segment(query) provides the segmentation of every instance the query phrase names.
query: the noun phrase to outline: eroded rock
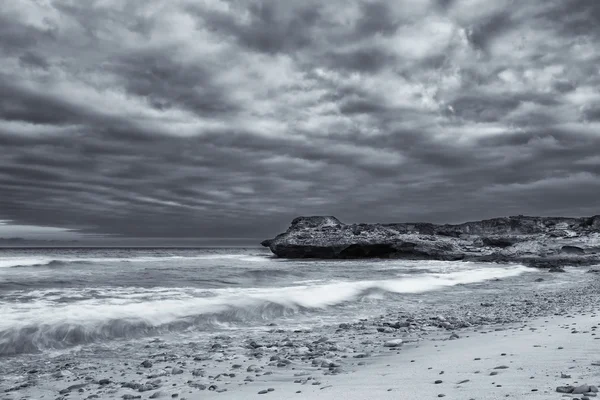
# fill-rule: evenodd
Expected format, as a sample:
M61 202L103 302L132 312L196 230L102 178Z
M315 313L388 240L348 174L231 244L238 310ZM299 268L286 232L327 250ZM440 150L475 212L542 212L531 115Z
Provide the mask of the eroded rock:
M600 262L600 254L594 250L600 248L600 215L589 218L536 217L518 216L492 219L453 225L438 225L425 223L369 224L345 224L331 216L296 217L288 230L272 239L263 241L262 245L270 248L277 256L287 258L313 258L336 259L361 258L391 258L482 261L491 262L520 262L532 267L547 268L559 268L565 265L587 265Z

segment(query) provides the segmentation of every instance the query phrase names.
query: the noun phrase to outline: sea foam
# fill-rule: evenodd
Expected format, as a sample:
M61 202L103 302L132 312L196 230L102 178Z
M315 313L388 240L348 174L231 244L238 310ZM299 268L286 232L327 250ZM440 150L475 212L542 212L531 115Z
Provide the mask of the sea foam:
M0 302L0 355L37 351L47 348L59 348L102 340L133 337L191 328L201 330L211 329L216 324L226 322L242 324L251 321L269 321L275 318L300 312L309 312L355 302L376 292L382 294L421 293L458 285L482 282L493 279L513 277L524 273L529 269L520 265L504 266L486 266L443 273L438 272L419 275L400 276L394 279L359 281L340 281L316 282L283 287L200 289L196 288L116 288L112 287L88 289L39 290L22 293L32 300L25 302Z

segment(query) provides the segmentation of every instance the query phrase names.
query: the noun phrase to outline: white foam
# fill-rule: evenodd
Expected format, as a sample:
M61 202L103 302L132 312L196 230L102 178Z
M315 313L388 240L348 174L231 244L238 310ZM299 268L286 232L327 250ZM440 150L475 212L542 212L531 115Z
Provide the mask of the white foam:
M259 312L266 303L275 303L292 309L300 307L318 309L336 305L355 300L373 290L396 293L420 293L457 285L481 282L497 278L504 278L521 275L528 270L525 266L515 265L506 267L495 267L487 266L455 272L426 274L398 279L362 281L342 281L274 288L233 288L209 290L189 288L122 288L51 290L41 290L30 292L22 292L24 296L38 297L34 302L0 302L0 330L23 327L29 325L79 324L95 326L114 319L129 319L142 320L154 326L171 323L183 318L240 309ZM77 300L70 302L58 301L63 295Z
M43 265L47 264L54 259L48 258L42 258L20 257L2 257L0 260L0 268L3 268L17 266L24 266Z
M93 263L126 262L161 262L175 260L191 261L196 260L209 260L228 259L226 260L236 259L240 261L253 262L264 262L269 260L269 257L251 256L239 254L214 254L209 255L187 256L165 256L121 257L103 257L81 258L55 258L15 257L0 257L0 268L14 267L19 266L41 266L48 265L53 262L76 263L76 262Z
M399 279L365 281L343 282L337 282L314 286L299 286L276 289L270 289L268 293L261 293L266 289L261 289L247 295L287 305L297 305L309 308L321 308L339 304L357 297L362 293L368 290L381 290L394 293L419 293L436 290L456 285L481 282L497 278L503 278L517 276L528 270L525 266L518 265L507 267L483 267L476 269L446 273L423 274L418 276Z

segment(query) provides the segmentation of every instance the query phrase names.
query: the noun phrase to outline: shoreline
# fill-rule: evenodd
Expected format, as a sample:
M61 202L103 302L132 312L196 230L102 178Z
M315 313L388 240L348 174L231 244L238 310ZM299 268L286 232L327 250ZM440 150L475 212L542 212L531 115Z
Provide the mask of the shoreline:
M154 338L140 338L146 344L144 352L125 359L100 360L74 352L47 359L44 365L24 365L11 376L4 376L0 382L6 399L33 398L72 399L169 398L173 395L190 400L216 396L251 398L269 395L279 398L375 398L398 398L398 392L425 395L443 394L448 398L494 399L496 394L510 387L514 395L517 388L501 382L503 389L491 387L480 393L489 382L475 379L481 376L458 379L467 372L449 371L452 365L475 365L460 355L470 356L477 348L491 364L505 362L501 355L487 352L490 336L499 341L506 333L518 348L538 336L525 335L532 326L540 333L545 329L552 331L554 340L569 342L574 350L590 345L583 339L586 335L561 334L560 325L574 320L566 315L586 315L575 318L578 324L588 325L600 320L589 317L600 302L600 283L595 281L595 274L581 274L586 283L562 286L537 281L534 275L523 276L524 286L536 285L537 292L514 289L510 293L473 290L470 301L436 307L425 305L416 314L408 310L391 310L387 313L362 320L305 329L289 329L274 323L270 330L213 335L207 343L181 343ZM548 376L538 391L529 393L534 398L548 398L549 384L573 384L554 377L558 372L548 370ZM429 360L429 368L446 361L445 377L435 378L449 383L445 385L430 382L433 375L419 363L418 359ZM465 390L474 392L465 398L457 382L468 378L471 383ZM553 357L565 357L563 372L570 368L567 351ZM517 365L527 352L522 350L511 359ZM563 274L548 274L548 279L559 279ZM555 361L548 355L542 355L540 360ZM508 369L501 376L513 377ZM415 392L405 388L421 388ZM590 325L581 331L591 331Z

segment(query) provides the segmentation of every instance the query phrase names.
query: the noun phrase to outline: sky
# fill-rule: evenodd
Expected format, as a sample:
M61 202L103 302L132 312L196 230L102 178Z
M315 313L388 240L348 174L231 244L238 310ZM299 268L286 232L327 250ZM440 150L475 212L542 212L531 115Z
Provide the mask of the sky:
M283 230L298 215L334 215L344 222L456 222L516 214L580 216L600 214L600 1L594 0L327 0L280 1L230 0L21 0L0 2L0 221L0 237L46 234L51 237L98 235L138 238L268 238Z

